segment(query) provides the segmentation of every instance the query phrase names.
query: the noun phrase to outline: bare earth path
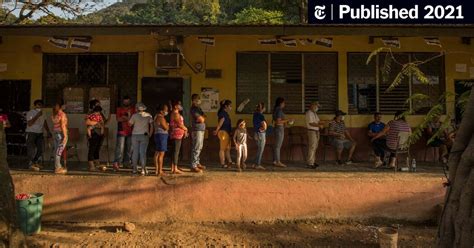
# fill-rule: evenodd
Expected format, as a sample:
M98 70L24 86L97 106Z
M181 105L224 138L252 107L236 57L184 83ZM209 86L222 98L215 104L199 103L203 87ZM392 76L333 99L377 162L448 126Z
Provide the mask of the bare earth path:
M31 247L378 247L376 229L384 224L349 222L336 223L307 220L287 221L236 223L211 223L207 222L199 223L147 223L137 224L136 230L132 234L122 230L122 223L45 223L41 233L28 238ZM399 247L433 247L436 233L436 227L428 225L405 224L400 224L399 241Z

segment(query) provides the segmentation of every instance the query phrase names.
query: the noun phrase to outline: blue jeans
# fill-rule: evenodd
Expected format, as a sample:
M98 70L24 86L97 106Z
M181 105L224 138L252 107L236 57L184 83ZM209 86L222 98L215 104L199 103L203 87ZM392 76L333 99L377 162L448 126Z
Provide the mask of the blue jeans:
M146 168L147 149L149 141L149 136L142 134L133 134L131 139L132 143L132 151L133 149L132 158L133 172L137 172L137 167L139 159L140 159L140 163L142 171L143 170L147 169Z
M66 140L65 144L62 144L64 137L64 136L62 133L58 132L54 132L53 136L54 142L54 147L55 156L54 154L55 162L55 168L58 169L62 167L61 162L61 157L63 153L65 148L66 148L67 140Z
M203 147L204 137L205 131L192 131L191 135L192 137L192 151L191 166L192 168L196 168L200 163L200 154Z
M284 137L284 126L275 126L274 131L275 136L274 145L274 162L280 162L280 151L283 143Z
M127 136L117 135L117 138L115 152L115 157L114 162L117 163L121 164L130 162L131 154L131 135Z
M257 152L255 160L255 164L257 165L261 165L261 162L265 146L266 142L266 133L264 132L258 132L260 133L256 133L254 137L257 145Z

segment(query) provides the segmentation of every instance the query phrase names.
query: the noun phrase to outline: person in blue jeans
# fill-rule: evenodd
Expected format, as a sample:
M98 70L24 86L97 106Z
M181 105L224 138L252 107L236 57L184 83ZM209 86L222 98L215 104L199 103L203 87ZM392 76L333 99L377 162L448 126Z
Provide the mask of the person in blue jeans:
M266 168L262 166L262 158L266 142L266 136L267 124L265 120L265 118L263 114L265 111L265 105L263 102L259 102L261 103L257 104L256 109L253 115L253 120L254 134L255 132L254 138L256 142L257 146L257 152L255 160L255 164L252 167L259 170L265 170Z
M280 158L281 149L284 139L284 129L286 124L294 121L290 119L286 119L283 110L285 107L285 99L282 97L278 97L276 100L273 112L273 122L275 127L274 130L275 135L274 154L274 158L273 165L276 167L286 167L286 165L281 162L281 156Z
M199 94L192 94L192 105L190 111L191 115L192 129L191 135L192 139L192 146L191 169L192 172L202 173L206 167L200 163L200 157L201 151L203 147L204 137L206 128L206 124L205 122L206 116L200 107L201 102Z
M129 123L132 127L132 158L133 174L137 174L137 169L138 163L140 160L141 170L141 174L144 175L148 174L146 168L146 154L149 141L150 137L153 132L153 118L149 113L145 112L146 106L142 103L137 103L136 108L137 112L130 118Z
M113 167L115 171L119 171L120 167L125 163L129 163L131 156L131 139L132 131L129 121L131 117L135 112L135 107L131 104L131 100L129 96L124 96L122 102L122 106L117 108L116 112L117 126L117 136L115 152L115 157Z

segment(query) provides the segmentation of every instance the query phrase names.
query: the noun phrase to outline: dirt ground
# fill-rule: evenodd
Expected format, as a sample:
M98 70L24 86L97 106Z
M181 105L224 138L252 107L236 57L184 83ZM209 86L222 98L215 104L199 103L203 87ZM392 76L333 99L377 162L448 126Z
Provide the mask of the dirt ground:
M175 222L163 223L144 223L136 224L136 228L131 234L123 229L123 223L44 223L41 233L28 237L30 247L164 247L305 247L379 247L376 229L387 224L373 223L323 221L306 220L296 221L250 222L225 222L179 223ZM399 227L399 247L433 247L435 243L436 226L421 224L406 223L404 224L390 224Z

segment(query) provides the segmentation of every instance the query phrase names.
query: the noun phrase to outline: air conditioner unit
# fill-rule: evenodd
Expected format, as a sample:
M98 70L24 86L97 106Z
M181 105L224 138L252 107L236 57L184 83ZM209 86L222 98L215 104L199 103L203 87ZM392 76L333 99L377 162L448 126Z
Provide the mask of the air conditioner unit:
M161 69L173 69L180 68L180 53L155 53L155 67Z

